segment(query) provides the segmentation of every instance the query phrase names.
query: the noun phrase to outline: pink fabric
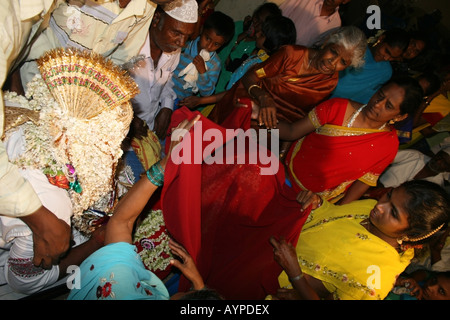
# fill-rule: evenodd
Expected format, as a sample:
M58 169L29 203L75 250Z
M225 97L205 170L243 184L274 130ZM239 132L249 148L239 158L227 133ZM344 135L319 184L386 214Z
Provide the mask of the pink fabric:
M337 9L331 16L325 17L321 17L320 14L323 2L323 0L286 0L280 5L283 15L291 19L295 24L297 32L297 37L296 44L303 45L310 48L320 37L324 33L333 29L341 26L341 20Z

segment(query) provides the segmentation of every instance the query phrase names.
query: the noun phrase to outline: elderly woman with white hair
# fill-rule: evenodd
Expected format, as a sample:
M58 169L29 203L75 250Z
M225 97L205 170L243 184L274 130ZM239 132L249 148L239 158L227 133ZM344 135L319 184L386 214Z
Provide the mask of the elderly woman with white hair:
M248 111L243 113L239 103L247 102L253 106L254 116L251 118L259 118L258 125L264 125L268 128L275 128L278 119L293 122L305 117L310 110L327 98L337 85L339 72L350 66L358 67L364 63L363 59L366 48L366 38L362 31L355 27L349 26L336 29L319 48L309 48L297 45L287 45L282 47L263 63L253 66L227 93L216 105L209 116L211 120L227 128L250 128L250 116Z

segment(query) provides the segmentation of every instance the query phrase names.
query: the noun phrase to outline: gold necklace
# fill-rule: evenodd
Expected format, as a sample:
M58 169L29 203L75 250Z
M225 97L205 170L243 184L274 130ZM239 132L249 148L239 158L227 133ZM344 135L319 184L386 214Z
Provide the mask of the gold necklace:
M352 127L354 122L360 113L367 105L368 104L364 104L357 110L353 113L350 119L347 124L347 127ZM385 128L386 124L385 122L383 125L378 128L378 130L381 130Z
M354 122L360 113L364 108L368 104L365 104L363 105L357 110L353 113L349 121L348 122L347 127L352 127Z

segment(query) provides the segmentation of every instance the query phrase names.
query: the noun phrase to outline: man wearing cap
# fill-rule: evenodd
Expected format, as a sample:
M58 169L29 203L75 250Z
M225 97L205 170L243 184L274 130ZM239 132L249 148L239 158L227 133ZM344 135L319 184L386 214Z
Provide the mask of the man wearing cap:
M140 93L132 100L135 113L138 117L146 122L150 130L154 131L159 139L164 139L169 124L176 95L173 89L172 75L179 62L181 49L195 30L198 17L198 6L196 0L176 0L168 4L159 6L156 10L145 42L139 53L146 58L131 72L140 89Z
M72 47L82 50L94 51L110 59L115 63L120 65L128 61L137 54L143 43L157 5L169 3L175 0L122 0L118 1L108 0L58 0L56 6L51 15L47 26L33 43L23 65L20 70L21 85L24 89L27 83L39 72L35 60L41 56L47 51L59 47Z

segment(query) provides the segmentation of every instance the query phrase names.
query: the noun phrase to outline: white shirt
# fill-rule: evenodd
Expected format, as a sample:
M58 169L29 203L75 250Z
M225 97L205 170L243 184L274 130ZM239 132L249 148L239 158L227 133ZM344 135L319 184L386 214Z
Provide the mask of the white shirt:
M324 0L285 0L280 6L283 15L291 19L296 26L297 34L296 44L310 47L318 41L321 41L327 33L333 29L341 26L341 20L339 15L338 8L336 8L335 12L329 16L322 16L320 15Z
M147 123L150 129L153 130L154 124L154 120L159 111L163 108L173 109L174 102L176 95L173 89L172 75L179 62L181 50L178 50L173 53L162 53L157 65L155 68L150 52L150 38L148 36L139 54L146 56L145 63L140 62L140 67L133 70L132 75L139 87L140 93L132 99L133 108L136 115Z
M45 270L33 266L32 261L34 255L32 230L20 219L11 217L0 216L0 284L8 283L14 289L22 293L31 294L43 288L56 282L59 276L59 266L54 266L49 270ZM51 184L41 170L33 169L27 169L25 170L19 170L20 175L30 183L43 205L56 215L56 216L70 225L70 219L72 215L72 203L67 191ZM5 143L7 155L10 159L14 159L25 150L25 143L23 129L19 128L10 135Z
M403 182L412 180L417 173L423 168L430 159L431 158L419 151L412 149L407 149L403 150L399 150L394 160L380 177L379 180L385 187L396 187L403 183ZM449 173L441 173L434 176L423 179L443 186L445 181L449 178Z

